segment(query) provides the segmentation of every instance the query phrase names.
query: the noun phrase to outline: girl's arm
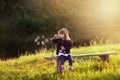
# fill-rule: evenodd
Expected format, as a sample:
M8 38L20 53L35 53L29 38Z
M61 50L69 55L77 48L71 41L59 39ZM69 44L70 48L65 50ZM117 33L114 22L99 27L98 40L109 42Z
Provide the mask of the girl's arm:
M72 45L71 41L68 41L66 47L65 45L65 49L66 53L70 53L70 48L71 50Z
M57 43L59 38L60 37L56 34L55 33L54 38L53 36L50 40L54 43Z

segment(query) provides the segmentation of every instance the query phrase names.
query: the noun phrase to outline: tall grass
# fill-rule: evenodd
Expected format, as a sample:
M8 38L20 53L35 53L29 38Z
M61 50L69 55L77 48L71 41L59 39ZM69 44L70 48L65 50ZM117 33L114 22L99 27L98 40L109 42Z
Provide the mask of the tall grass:
M65 64L66 72L61 74L57 74L56 71L56 61L54 60L48 60L44 59L44 57L49 56L51 56L52 52L45 49L42 50L38 52L35 53L37 54L31 54L30 56L27 52L26 55L21 56L18 58L11 59L7 60L0 60L0 80L120 80L120 58L119 60L120 55L120 51L119 46L120 48L120 44L116 44L112 45L111 44L109 45L94 45L87 47L72 48L71 53L74 54L80 54L89 53L100 52L113 51L118 53L118 54L110 56L110 62L108 63L103 63L101 59L98 57L90 57L73 59L73 61L74 73L69 72L68 67L68 63L66 62ZM55 56L55 51L54 54Z

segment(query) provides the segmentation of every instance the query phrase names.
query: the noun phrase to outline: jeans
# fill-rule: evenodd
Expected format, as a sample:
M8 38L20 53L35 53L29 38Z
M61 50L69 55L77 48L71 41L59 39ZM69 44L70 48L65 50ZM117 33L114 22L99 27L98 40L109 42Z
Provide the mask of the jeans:
M62 55L60 55L59 58L61 62L61 65L64 65L64 63L67 59L69 61L69 65L72 66L72 59L71 55L66 56Z

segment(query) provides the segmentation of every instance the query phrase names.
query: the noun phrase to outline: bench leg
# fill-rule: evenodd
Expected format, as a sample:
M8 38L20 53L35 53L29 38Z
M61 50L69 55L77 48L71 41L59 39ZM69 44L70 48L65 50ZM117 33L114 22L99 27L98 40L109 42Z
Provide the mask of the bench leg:
M109 62L109 55L105 55L103 56L99 56L103 61L104 62Z
M61 73L61 68L60 70L61 66L60 63L61 63L59 58L57 58L57 73Z

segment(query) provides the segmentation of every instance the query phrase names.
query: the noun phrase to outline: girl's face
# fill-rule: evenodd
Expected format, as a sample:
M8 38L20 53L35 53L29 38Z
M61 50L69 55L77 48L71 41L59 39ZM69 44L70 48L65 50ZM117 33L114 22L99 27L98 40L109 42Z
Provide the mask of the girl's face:
M59 38L64 39L65 37L65 35L63 34L59 34Z

